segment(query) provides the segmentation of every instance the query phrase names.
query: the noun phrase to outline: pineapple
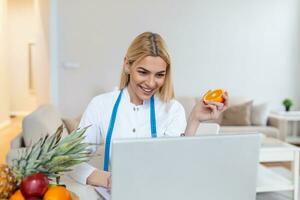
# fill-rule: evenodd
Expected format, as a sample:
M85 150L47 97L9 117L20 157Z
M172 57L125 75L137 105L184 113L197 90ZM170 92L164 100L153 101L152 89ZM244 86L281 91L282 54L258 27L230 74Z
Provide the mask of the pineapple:
M10 168L6 165L2 164L1 166L0 164L0 199L3 198L7 198L12 195L16 188L16 180Z
M18 159L14 160L12 166L0 165L0 198L8 198L15 190L19 185L23 177L40 172L48 176L49 179L53 181L54 179L58 180L59 176L64 172L71 171L73 166L89 160L93 153L86 148L92 144L82 142L85 138L84 133L88 127L76 130L64 138L61 137L63 129L63 125L57 129L56 133L50 136L46 136L42 138L30 148L25 151Z

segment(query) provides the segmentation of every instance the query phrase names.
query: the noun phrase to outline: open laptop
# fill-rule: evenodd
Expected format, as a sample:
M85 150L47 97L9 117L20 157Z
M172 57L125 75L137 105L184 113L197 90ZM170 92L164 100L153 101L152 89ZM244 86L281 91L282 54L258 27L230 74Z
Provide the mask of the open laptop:
M201 199L210 200L254 200L256 195L256 184L257 168L259 156L260 138L260 134L245 134L241 135L216 135L193 137L189 137L145 139L130 139L114 140L112 146L112 182L111 199L114 200L164 200L168 199L177 200L187 199L192 200L197 200Z

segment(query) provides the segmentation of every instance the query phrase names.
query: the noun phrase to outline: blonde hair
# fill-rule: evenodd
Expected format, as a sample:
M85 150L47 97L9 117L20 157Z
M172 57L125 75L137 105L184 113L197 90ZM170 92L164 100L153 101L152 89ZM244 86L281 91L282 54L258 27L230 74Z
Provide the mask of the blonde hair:
M165 61L167 65L166 72L165 80L163 86L159 89L158 94L161 100L167 102L174 98L174 92L171 74L171 65L170 56L167 50L165 42L159 34L150 32L144 32L136 37L132 42L128 48L126 56L128 60L129 66L132 66L136 62L138 62L147 56L160 57ZM123 67L121 74L120 83L119 87L122 89L127 86L130 80L130 75L126 73Z

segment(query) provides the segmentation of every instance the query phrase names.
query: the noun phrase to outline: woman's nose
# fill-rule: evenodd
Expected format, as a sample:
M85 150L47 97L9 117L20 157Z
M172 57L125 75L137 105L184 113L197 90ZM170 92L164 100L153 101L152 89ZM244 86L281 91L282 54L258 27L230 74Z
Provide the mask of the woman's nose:
M151 76L150 76L147 81L147 85L152 88L155 86L155 77Z

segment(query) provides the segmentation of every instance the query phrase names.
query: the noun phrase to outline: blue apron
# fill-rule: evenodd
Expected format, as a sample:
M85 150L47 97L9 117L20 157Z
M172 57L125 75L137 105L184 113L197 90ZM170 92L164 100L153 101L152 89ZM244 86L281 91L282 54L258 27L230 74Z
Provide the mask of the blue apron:
M111 116L107 134L106 139L105 145L104 164L104 171L108 171L109 167L110 148L111 140L114 126L118 109L121 99L123 91L123 88L120 92L118 97L114 105ZM154 104L154 96L151 96L150 101L150 116L151 130L151 134L152 138L156 138L157 137L156 126L155 107Z

